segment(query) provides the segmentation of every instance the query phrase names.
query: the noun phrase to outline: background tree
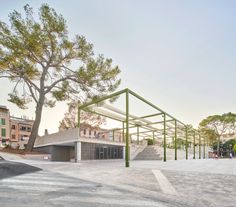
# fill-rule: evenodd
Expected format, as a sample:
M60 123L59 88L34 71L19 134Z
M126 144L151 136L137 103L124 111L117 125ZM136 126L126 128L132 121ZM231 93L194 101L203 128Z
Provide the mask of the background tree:
M63 119L59 123L59 129L61 130L65 130L69 129L76 128L78 123L78 109L78 102L76 101L74 101L68 104L68 112L66 112ZM100 127L103 123L104 125L106 121L105 117L100 116L93 113L82 111L81 110L80 118L80 122L89 126L96 128Z
M236 153L236 142L233 147L234 156Z
M213 131L211 133L215 132L214 133L214 135L217 139L217 153L219 157L220 140L221 136L225 134L232 134L236 132L236 115L230 112L220 115L215 115L209 116L205 119L202 120L199 125L200 128L207 130L208 129Z
M107 94L113 91L119 86L120 82L117 76L120 72L119 66L112 66L112 60L104 58L103 55L94 56L93 45L87 42L85 37L77 35L72 40L68 36L68 31L65 19L52 8L43 3L39 10L39 17L37 21L33 18L33 10L28 5L24 6L25 16L14 10L9 16L10 20L10 28L5 22L0 22L0 78L6 78L15 83L12 93L9 94L9 101L24 109L29 101L34 101L36 105L35 116L35 120L27 147L27 151L31 151L38 133L43 106L53 107L56 101L62 101L74 99L76 95L81 101L96 98Z
M208 145L212 147L215 142L217 142L217 137L215 131L211 129L203 127L200 127L200 131L201 135L202 135L206 138L207 142Z

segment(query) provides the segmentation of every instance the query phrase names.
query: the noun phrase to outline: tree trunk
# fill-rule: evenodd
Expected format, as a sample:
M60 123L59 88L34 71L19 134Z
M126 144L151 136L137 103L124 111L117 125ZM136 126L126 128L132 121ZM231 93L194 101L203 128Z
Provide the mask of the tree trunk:
M34 146L35 141L38 135L38 132L41 120L42 111L45 97L43 96L45 95L40 95L39 101L36 106L35 116L35 120L32 128L31 134L29 138L28 145L27 143L26 151L32 151Z

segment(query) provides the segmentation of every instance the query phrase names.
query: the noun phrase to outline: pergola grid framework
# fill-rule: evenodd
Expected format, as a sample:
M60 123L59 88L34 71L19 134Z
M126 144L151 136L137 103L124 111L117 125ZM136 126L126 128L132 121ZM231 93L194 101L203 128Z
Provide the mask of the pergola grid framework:
M113 129L113 138L114 136L114 131L121 131L123 135L123 140L126 144L125 149L125 166L129 168L129 163L130 159L129 154L129 144L131 135L137 135L137 140L139 143L139 137L141 134L144 138L152 136L154 141L155 136L159 138L163 138L163 142L164 152L163 159L165 163L167 161L166 156L167 139L174 139L175 159L177 161L177 139L185 140L186 158L188 160L188 144L193 142L194 148L193 158L195 159L196 154L195 145L198 144L199 146L199 160L201 157L201 151L202 139L201 135L199 131L194 129L189 130L187 125L182 122L153 104L134 92L129 89L125 89L109 95L82 105L78 107L78 129L80 126L80 114L82 110L92 112L92 113L106 117L122 123L122 128L117 128ZM137 116L130 114L130 105L129 101L130 95L134 97L148 105L157 111L157 113L145 115L146 116ZM125 95L125 111L118 109L113 106L106 103L104 101L114 98L118 97L121 95ZM155 122L148 120L150 118L160 117L164 120ZM205 158L205 136L203 141L204 145L204 153L203 158ZM131 133L129 131L136 128L136 131Z

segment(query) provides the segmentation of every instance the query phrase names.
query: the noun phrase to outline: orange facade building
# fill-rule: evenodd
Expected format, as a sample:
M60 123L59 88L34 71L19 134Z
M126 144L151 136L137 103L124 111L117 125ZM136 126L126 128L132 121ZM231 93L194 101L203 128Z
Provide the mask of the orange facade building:
M29 137L31 133L32 127L32 126L34 122L33 120L30 120L25 117L20 118L11 116L10 115L9 109L8 108L4 106L0 106L0 147L3 147L10 144L11 146L15 148L17 147L24 148L24 147L28 142Z

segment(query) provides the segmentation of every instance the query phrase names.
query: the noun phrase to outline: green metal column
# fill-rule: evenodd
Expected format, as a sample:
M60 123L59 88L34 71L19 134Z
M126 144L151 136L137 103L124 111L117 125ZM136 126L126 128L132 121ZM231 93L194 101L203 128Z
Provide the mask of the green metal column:
M195 129L193 132L193 136L194 140L192 141L194 141L193 145L194 143L194 149L193 147L194 152L193 159L197 158L195 156L195 151L196 153L195 148Z
M164 120L164 129L163 133L164 137L164 162L166 162L166 115L164 112L163 116Z
M123 129L122 134L123 138L123 142L125 142L125 137L124 126L124 122L122 122L123 127L122 125Z
M153 130L153 144L155 144L155 132Z
M186 141L185 145L186 151L186 161L188 158L188 128L186 127L185 131L186 129Z
M78 114L77 121L78 135L78 141L80 137L80 117L81 111L78 107ZM77 148L79 147L78 146L76 141L75 144L75 162L79 162L77 161L81 159L79 157L78 154L78 150L82 150Z
M112 137L114 143L115 140L115 130L113 128L112 133Z
M126 121L125 119L126 125L126 146L125 161L125 167L129 167L129 92L130 91L126 90Z
M201 159L201 137L199 133L199 159Z
M78 109L78 114L77 123L78 131L80 127L80 117L81 111L82 110Z
M175 160L177 160L177 122L175 119Z
M137 144L139 144L139 126L137 124Z
M205 153L205 135L204 138L204 151L203 158L205 159L206 158Z

